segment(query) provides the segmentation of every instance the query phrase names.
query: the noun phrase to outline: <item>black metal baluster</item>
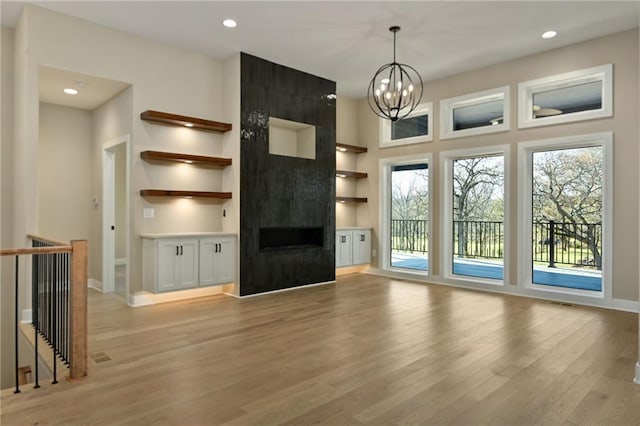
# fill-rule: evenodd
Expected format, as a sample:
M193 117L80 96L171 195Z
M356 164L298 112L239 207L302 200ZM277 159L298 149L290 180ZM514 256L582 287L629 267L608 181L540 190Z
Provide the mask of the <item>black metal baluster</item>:
M34 295L33 314L34 322L33 320L34 332L34 376L35 382L34 389L40 388L39 381L38 355L39 325L39 295L40 271L39 272L40 262L40 255L35 255L32 259L32 267L34 276L32 278ZM38 246L37 245L34 240L34 246Z
M52 297L52 330L51 337L53 360L53 379L52 384L57 384L57 359L56 355L57 345L57 302L57 293L56 289L57 285L57 256L54 255L52 265L53 268L52 273L53 278L52 283L52 288L53 292Z
M19 294L18 296L19 288L19 258L17 254L15 257L15 324L15 381L16 389L13 393L20 393L19 384L19 354L18 343L19 335L18 337L19 329L18 331L19 323Z

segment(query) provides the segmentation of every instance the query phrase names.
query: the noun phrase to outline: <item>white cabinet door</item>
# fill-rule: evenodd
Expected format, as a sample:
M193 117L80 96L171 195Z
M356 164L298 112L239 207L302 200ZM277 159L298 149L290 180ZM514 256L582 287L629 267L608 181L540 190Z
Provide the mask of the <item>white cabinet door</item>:
M176 240L157 240L156 256L157 274L156 273L157 292L177 290L181 287L178 279L179 272L178 259L180 251L180 241Z
M219 238L219 251L216 260L217 279L216 284L235 282L235 240L232 238Z
M212 285L216 283L215 264L215 260L217 253L218 243L217 239L208 238L208 239L200 239L200 259L199 266L200 276L199 285L202 286Z
M156 256L157 274L156 276L158 292L173 291L197 286L198 278L198 247L196 239L185 239L187 240L170 239L157 241Z
M338 231L336 235L336 267L348 266L353 264L352 247L352 231Z
M212 285L233 282L235 274L235 239L228 237L220 237L216 238L200 239L200 286Z
M366 264L370 263L371 243L371 230L354 230L353 233L353 265Z
M180 241L180 253L178 257L179 265L179 280L180 288L190 288L198 286L198 240L194 239Z

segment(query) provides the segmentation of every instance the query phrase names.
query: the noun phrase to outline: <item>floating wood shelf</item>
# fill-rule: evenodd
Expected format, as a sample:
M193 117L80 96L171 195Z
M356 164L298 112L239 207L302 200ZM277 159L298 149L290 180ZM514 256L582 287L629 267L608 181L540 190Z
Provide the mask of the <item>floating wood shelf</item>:
M232 192L219 192L197 191L173 190L144 189L140 191L141 196L146 197L194 197L205 198L228 199L232 198Z
M338 143L336 143L336 149L339 151L345 152L360 153L365 153L368 151L366 147L359 146L346 144Z
M198 118L150 110L147 110L141 113L140 117L142 120L175 126L186 127L194 129L222 133L232 130L232 125L229 123L225 123Z
M366 197L343 197L337 196L336 198L336 202L345 203L364 203L368 202Z
M336 170L336 177L345 178L363 179L368 177L368 174L364 172L347 171L343 170Z
M155 151L144 151L139 154L141 158L147 161L156 161L179 162L183 163L205 165L217 167L225 167L232 164L232 159L228 158L213 157L196 155Z

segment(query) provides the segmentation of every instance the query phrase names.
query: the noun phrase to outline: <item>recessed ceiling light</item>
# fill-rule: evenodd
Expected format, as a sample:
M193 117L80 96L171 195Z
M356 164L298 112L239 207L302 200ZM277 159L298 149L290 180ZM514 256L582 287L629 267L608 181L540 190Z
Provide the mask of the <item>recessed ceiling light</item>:
M194 124L192 123L185 123L184 126L190 128L194 126Z
M337 148L338 151L342 152L346 152L348 150L345 148Z
M237 26L237 22L233 19L229 18L223 20L223 25L228 28L234 28Z
M542 38L547 39L549 39L555 37L557 34L557 32L553 30L548 30L550 31L547 31L542 34Z
M79 93L78 90L71 88L66 88L62 91L64 91L64 93L71 95L77 95Z

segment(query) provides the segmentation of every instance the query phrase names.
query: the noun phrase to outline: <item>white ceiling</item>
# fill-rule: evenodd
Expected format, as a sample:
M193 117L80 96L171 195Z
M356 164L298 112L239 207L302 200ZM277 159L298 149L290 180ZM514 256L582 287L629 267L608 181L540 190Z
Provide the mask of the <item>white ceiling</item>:
M39 71L39 98L41 102L50 103L88 110L93 110L122 91L129 86L127 83L120 82L64 70L55 69L50 67L40 66ZM69 95L62 92L66 88L70 88L78 90L78 95Z
M34 1L40 6L162 42L200 52L220 60L241 51L336 81L339 94L356 98L364 97L370 79L377 67L392 60L392 37L388 30L391 25L400 25L402 29L398 36L398 61L408 63L418 70L426 81L628 29L638 26L638 2L526 1L496 2L472 1L417 2L391 1L382 2L360 1L256 1ZM2 25L15 26L23 3L2 0ZM238 21L238 27L232 30L222 27L221 20L230 16ZM556 29L560 34L552 40L543 40L540 36L546 29Z

